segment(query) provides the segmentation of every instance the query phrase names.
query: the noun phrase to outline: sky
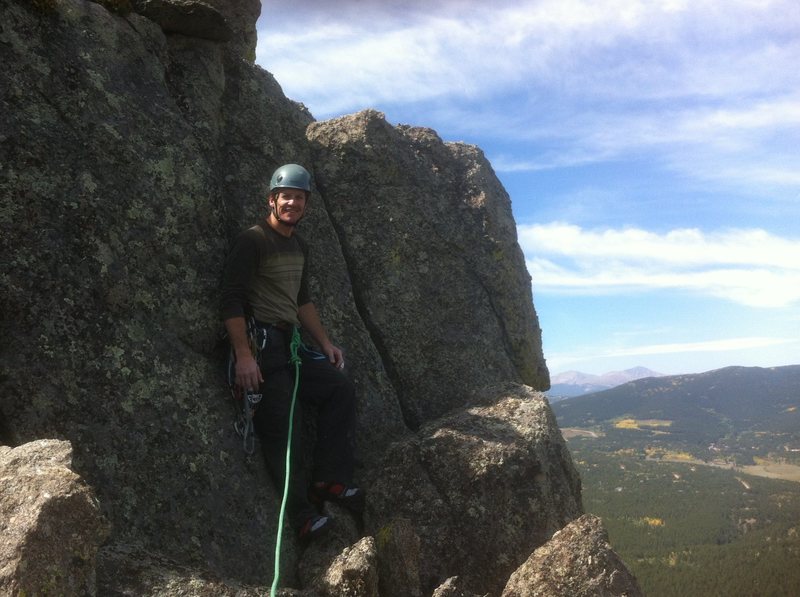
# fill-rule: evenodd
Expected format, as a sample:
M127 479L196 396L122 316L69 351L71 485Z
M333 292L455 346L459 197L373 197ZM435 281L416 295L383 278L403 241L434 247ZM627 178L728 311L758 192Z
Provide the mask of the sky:
M532 280L534 303L542 330L543 349L551 375L573 370L596 374L642 366L664 374L695 373L732 365L770 367L800 363L800 2L793 0L512 0L477 1L262 0L256 63L274 75L287 96L306 105L318 121L371 108L382 111L390 123L430 127L443 139L480 146L510 196L519 239Z

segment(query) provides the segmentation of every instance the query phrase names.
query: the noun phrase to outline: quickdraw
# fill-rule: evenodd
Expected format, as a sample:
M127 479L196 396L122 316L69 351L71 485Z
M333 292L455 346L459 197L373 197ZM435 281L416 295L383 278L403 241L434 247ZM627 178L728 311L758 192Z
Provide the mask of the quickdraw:
M249 455L253 455L255 448L255 433L253 420L256 408L262 398L262 394L252 390L243 390L235 385L235 356L232 346L229 351L227 367L227 373L228 383L234 400L237 405L238 411L233 426L235 431L242 439L244 452ZM248 317L246 321L248 341L250 345L251 352L257 363L260 363L260 353L266 347L268 340L267 329L257 325L253 317Z

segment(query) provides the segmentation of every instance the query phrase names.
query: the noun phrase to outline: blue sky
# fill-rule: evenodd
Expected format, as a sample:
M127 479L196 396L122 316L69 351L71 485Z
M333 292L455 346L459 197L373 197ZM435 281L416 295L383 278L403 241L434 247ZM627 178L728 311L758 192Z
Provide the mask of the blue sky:
M520 241L533 281L534 301L542 327L544 351L552 375L572 369L597 374L641 365L666 374L701 372L730 365L775 366L800 363L800 8L798 0L609 0L383 1L263 0L256 62L275 76L287 96L306 105L318 121L372 107L383 112L391 123L431 127L445 140L475 144L484 151L511 198Z

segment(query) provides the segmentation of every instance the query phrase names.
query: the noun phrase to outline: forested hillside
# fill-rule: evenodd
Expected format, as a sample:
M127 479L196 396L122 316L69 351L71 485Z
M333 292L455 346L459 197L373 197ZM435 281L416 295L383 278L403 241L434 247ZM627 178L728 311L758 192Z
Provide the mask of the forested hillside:
M615 547L639 580L645 593L651 597L672 597L677 595L786 597L800 595L800 419L800 366L767 369L732 367L706 373L635 381L607 391L557 402L553 407L582 477L585 507L603 518Z
M800 365L771 368L730 367L700 374L649 378L631 382L612 389L555 403L553 407L562 428L590 429L606 436L606 442L616 448L636 447L657 456L660 451L680 451L702 460L726 460L742 465L755 463L754 458L782 459L792 463L800 463Z
M756 477L730 470L698 465L652 461L622 453L607 453L590 438L574 438L569 444L582 476L584 506L602 518L615 548L637 577L645 594L651 597L701 596L706 597L796 597L800 591L800 483Z

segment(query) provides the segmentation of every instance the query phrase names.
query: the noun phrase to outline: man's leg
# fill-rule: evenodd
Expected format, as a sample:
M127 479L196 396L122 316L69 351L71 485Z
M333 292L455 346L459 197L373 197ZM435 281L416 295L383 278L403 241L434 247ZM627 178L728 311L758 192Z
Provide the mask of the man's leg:
M303 400L313 404L317 410L317 435L314 453L313 482L335 482L352 486L354 462L352 443L352 436L355 418L355 391L350 381L327 361L304 358L301 368L300 394Z
M261 389L263 396L255 414L254 425L260 438L266 463L280 496L284 491L286 454L289 423L289 416L294 385L294 369L287 366L284 349L279 342L273 342L262 355L262 372L264 379ZM299 396L295 405L291 451L292 451L287 514L294 527L300 530L307 521L317 515L317 511L308 499L308 488L310 484L309 472L306 465L303 437L303 406Z

